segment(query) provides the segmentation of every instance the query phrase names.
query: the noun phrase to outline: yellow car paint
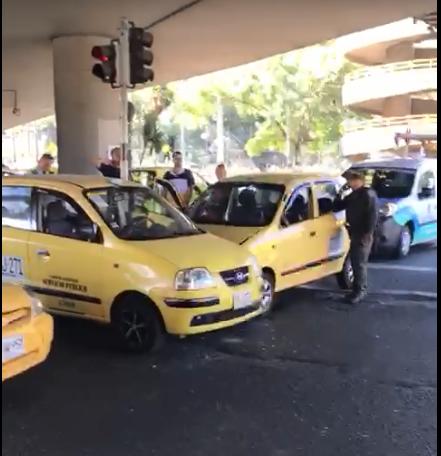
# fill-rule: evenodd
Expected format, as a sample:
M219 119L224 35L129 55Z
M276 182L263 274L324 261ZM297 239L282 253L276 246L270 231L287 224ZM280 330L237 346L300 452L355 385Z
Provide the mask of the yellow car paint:
M280 291L320 279L327 276L341 272L349 250L349 238L345 225L344 219L332 213L319 214L318 201L318 186L327 182L334 184L338 187L338 179L333 175L296 172L297 173L265 173L231 177L219 184L249 185L269 184L282 185L286 189L273 219L266 226L258 227L231 226L227 224L211 224L199 223L196 217L194 220L201 228L213 234L246 247L258 260L263 269L272 273L275 279L275 291ZM297 190L306 185L311 187L312 206L310 219L287 226L282 226L282 217L290 198ZM197 200L195 206L199 205Z
M33 309L32 297L21 287L10 284L2 284L2 381L17 375L44 361L49 354L53 335L53 324L52 317L45 313L40 311L36 315Z
M98 240L87 241L46 233L43 225L27 230L9 226L3 218L2 250L4 256L22 258L22 271L21 281L38 294L46 309L51 313L111 323L113 307L128 293L132 296L145 298L146 305L151 305L158 311L166 331L171 334L184 335L206 332L231 326L251 319L261 314L262 280L255 258L247 251L228 241L209 234L200 234L153 240L127 240L119 237L111 230L111 222L105 222L97 209L86 196L87 192L96 192L97 198L108 189L137 189L144 192L150 191L139 185L105 178L101 176L59 176L46 177L11 177L3 179L3 188L25 187L66 198L77 205L99 232ZM210 288L191 290L177 290L175 284L175 279L179 271L204 267L214 279ZM236 286L229 286L220 274L244 267L248 268L249 276L247 282ZM191 222L159 197L156 204ZM151 222L158 224L164 223L164 217L152 211L148 214ZM243 309L235 309L234 300L249 299L249 306ZM175 308L175 300L186 306L190 303L211 303L198 305L192 308Z

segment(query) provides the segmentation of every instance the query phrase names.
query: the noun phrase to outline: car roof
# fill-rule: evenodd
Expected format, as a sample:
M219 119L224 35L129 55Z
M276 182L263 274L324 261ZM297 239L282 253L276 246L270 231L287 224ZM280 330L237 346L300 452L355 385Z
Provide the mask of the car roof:
M282 172L260 173L246 174L227 178L222 182L246 182L270 184L289 185L298 181L328 179L334 179L338 177L338 174L313 172L307 171L296 171L292 172Z
M350 169L369 168L391 168L398 169L415 170L419 168L423 163L423 162L434 159L416 158L398 158L394 159L374 160L368 160L357 163L352 165Z
M3 185L8 184L32 186L38 186L47 185L63 187L68 186L72 186L79 187L83 189L90 189L106 187L112 185L118 184L123 185L137 185L117 179L107 178L101 175L81 175L59 174L57 175L35 175L13 176L4 177L2 180Z

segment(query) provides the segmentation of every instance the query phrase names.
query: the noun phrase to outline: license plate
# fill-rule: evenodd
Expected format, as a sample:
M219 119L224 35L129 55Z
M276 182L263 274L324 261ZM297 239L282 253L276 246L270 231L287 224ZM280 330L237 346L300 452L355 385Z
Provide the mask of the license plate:
M2 363L13 359L23 355L24 353L24 341L23 336L18 336L8 337L2 338Z
M238 292L234 293L233 298L233 306L235 310L237 310L249 307L252 305L252 299L251 292L247 291L241 291L243 292Z

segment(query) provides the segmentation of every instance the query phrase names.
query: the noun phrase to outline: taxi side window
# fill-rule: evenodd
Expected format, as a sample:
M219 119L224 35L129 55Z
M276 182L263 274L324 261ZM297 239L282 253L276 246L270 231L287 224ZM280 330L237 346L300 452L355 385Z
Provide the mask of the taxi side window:
M35 222L32 209L32 188L28 187L2 186L2 226L27 230L33 230L35 227Z
M41 190L37 191L37 204L38 208L37 213L38 221L37 226L39 231L46 234L85 241L93 241L96 236L94 224L79 206L73 201L65 195L58 193Z
M422 174L418 182L418 188L417 190L419 199L425 199L434 197L436 195L435 180L435 176L432 170L428 170Z
M319 212L319 216L322 216L328 214L333 211L333 204L338 192L336 183L331 181L326 182L320 182L315 184Z
M297 189L293 192L286 205L282 220L282 226L288 226L312 219L314 218L314 211L312 190L310 185L306 185Z

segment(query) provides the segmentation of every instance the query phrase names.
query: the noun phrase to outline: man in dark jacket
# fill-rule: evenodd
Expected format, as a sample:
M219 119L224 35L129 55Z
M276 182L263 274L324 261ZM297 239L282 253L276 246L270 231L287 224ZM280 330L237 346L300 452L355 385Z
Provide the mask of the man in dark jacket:
M354 279L353 292L349 295L348 299L350 303L355 304L359 303L366 297L367 291L367 270L369 257L372 247L378 215L377 198L375 192L365 186L365 179L363 174L355 171L349 171L346 176L348 182L342 190L334 203L334 212L345 210L348 230L351 239L350 252L350 257L354 274ZM342 192L349 187L353 191L345 197Z

